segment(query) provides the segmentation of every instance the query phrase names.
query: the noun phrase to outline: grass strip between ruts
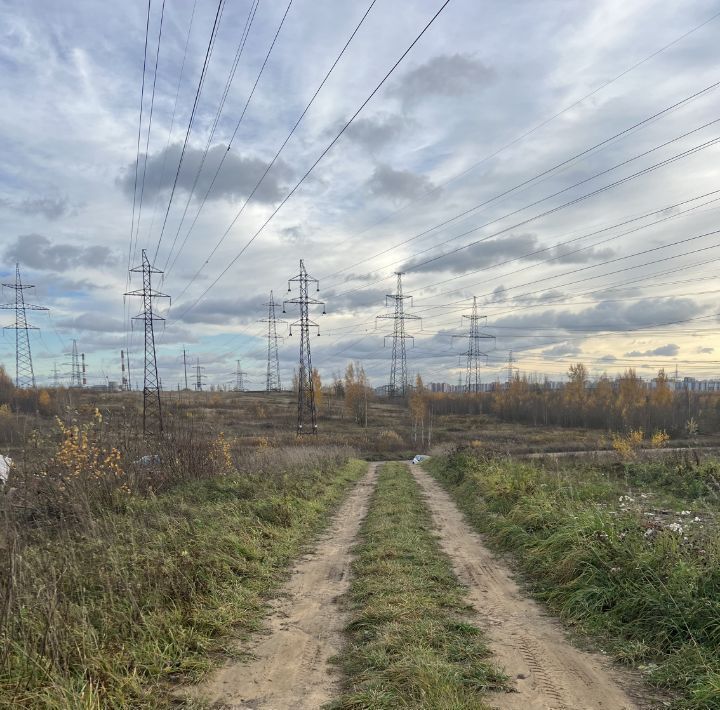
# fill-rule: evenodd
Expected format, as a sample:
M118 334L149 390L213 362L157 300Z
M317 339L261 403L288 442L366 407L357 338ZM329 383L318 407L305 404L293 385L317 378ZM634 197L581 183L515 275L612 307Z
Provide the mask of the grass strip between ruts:
M344 710L366 708L420 708L452 710L488 708L483 699L484 692L503 687L504 677L488 660L490 653L481 632L468 621L468 607L464 599L464 589L454 576L449 559L439 548L428 509L406 465L392 462L382 467L367 517L361 530L361 540L353 567L354 577L349 595L352 617L347 629L350 639L347 649L337 660L346 675L346 692L330 707Z

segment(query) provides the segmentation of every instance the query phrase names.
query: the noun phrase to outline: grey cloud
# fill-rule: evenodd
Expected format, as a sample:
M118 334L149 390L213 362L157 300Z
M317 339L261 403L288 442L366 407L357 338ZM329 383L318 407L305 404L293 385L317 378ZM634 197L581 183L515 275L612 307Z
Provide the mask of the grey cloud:
M625 357L663 356L676 356L679 352L679 346L675 344L669 344L644 351L633 351L625 353Z
M90 331L94 332L117 333L126 331L122 320L108 317L99 312L86 312L73 318L62 319L57 321L57 325L65 331L78 332Z
M208 197L209 200L225 199L236 200L247 197L266 169L267 163L259 157L242 155L230 150ZM148 156L144 188L145 198L152 198L159 194L169 192L173 184L181 152L181 144L174 144L159 152ZM273 203L285 195L284 184L292 174L288 164L278 159L252 198L258 202ZM209 150L194 192L196 199L202 198L209 188L217 167L226 151L226 145L216 144ZM185 152L176 190L189 193L201 164L203 149L188 147ZM135 162L126 167L118 182L124 193L132 199L135 175ZM144 155L140 159L139 173L142 177Z
M581 354L582 350L579 346L566 343L562 343L542 351L543 355L548 357L573 356Z
M714 348L712 347L698 347L696 352L700 354L710 354L714 352Z
M406 170L396 170L387 165L381 164L376 167L371 178L365 183L370 194L377 197L393 201L400 200L415 199L433 189L434 185L428 178Z
M591 248L580 250L565 246L557 246L550 251L551 257L559 263L576 264L589 263L593 261L612 258L615 254L614 250L610 248L597 249Z
M76 267L93 267L97 268L116 265L118 259L117 255L107 247L95 245L89 247L51 241L48 237L38 234L19 235L14 244L9 246L4 253L4 258L9 261L16 261L27 267L38 270L61 272Z
M391 93L399 97L405 105L415 104L426 98L437 97L453 97L476 91L480 88L487 86L495 76L494 70L482 62L466 54L457 53L450 55L439 55L406 73L391 89Z
M247 299L238 299L217 297L203 300L189 312L181 316L191 303L182 303L172 307L176 319L180 318L184 323L203 323L216 325L232 323L246 323L262 317L266 310L264 305L267 301L267 296L258 295Z
M68 199L59 197L55 198L49 197L31 198L27 198L20 200L14 200L10 198L0 197L0 207L4 207L23 214L34 216L39 213L49 220L55 220L66 215L70 212L70 207Z
M346 131L347 137L372 152L397 139L406 128L407 120L399 116L388 114L383 114L375 117L361 118L356 119Z

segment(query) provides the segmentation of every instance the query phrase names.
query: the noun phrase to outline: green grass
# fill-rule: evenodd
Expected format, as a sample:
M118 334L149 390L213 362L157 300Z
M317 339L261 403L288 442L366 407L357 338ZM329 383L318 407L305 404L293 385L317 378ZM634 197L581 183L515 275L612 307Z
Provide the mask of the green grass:
M504 459L479 459L462 453L428 461L426 467L449 491L470 521L495 547L512 553L538 597L580 630L595 635L617 660L640 668L651 683L674 692L674 707L698 709L720 708L720 537L716 523L717 505L706 487L704 496L697 481L716 469L709 464L695 471L631 465L622 470L584 468L547 470L535 465ZM683 530L672 529L679 519ZM692 522L696 510L701 520Z
M480 631L469 623L463 588L453 575L449 560L440 550L432 529L430 515L406 466L401 464L387 464L381 469L368 514L361 531L361 540L353 567L354 576L349 596L353 617L348 627L349 645L338 661L347 677L347 692L330 707L341 710L400 708L452 710L488 708L482 698L485 691L503 687L504 678L487 660L489 653Z
M366 470L366 463L352 460L344 466L304 468L285 474L232 475L184 485L154 498L129 498L123 511L98 516L87 531L38 538L15 556L12 612L0 630L0 707L51 708L163 708L172 705L170 691L174 682L196 680L223 657L237 652L233 641L257 629L266 611L266 599L282 580L288 566L307 541L322 528L349 485ZM1 601L8 603L6 586Z

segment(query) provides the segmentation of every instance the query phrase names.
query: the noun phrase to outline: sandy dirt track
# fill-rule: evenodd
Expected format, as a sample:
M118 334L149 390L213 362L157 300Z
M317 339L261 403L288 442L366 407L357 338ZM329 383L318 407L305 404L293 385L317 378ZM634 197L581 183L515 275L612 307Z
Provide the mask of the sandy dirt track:
M478 612L480 627L487 633L494 656L492 660L504 669L514 682L517 692L490 695L487 703L502 710L634 710L638 707L618 685L609 671L607 661L600 656L578 650L567 641L559 624L547 617L538 605L524 596L512 578L506 565L494 557L484 545L479 535L474 533L448 494L426 473L416 466L410 466L424 493L439 534L442 548L451 558L455 573L468 588L468 600Z
M301 558L294 568L278 599L273 602L268 624L268 635L264 636L250 649L254 657L251 661L229 665L219 670L206 682L189 691L191 695L202 698L220 708L264 710L316 710L338 694L339 677L328 664L328 659L340 652L343 641L343 629L347 621L337 604L338 598L348 590L352 548L367 510L370 497L374 488L378 464L371 463L368 471L351 492L335 516L333 522L314 547L311 553Z

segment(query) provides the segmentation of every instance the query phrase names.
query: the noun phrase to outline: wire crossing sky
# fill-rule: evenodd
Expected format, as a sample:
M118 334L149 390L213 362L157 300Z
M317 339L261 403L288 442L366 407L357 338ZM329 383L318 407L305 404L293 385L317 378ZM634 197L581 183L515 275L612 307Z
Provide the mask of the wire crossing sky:
M408 353L408 374L454 383L463 372L462 341L474 295L490 342L481 380L502 379L510 349L520 370L561 378L571 362L584 361L594 375L633 367L649 378L661 367L697 377L720 377L716 273L720 256L720 78L715 47L720 14L711 0L665 3L658 0L539 3L527 0L489 6L469 0L365 0L216 0L204 3L155 0L40 2L4 5L0 37L0 150L0 277L10 281L17 262L49 312L35 319L42 331L31 334L36 380L50 384L55 364L64 375L73 338L86 356L91 384L120 379L120 349L129 347L132 382L138 382L142 338L132 332L121 294L138 286L127 274L128 257L144 248L168 269L161 289L173 297L164 332L158 333L159 366L165 388L182 380L182 349L203 362L208 383L224 383L239 358L251 382L263 382L267 356L262 319L270 290L280 292L301 258L310 272L325 277L323 336L313 340L313 363L325 378L360 359L375 386L388 383L391 355L375 325L399 269L423 326ZM292 339L278 344L282 381L291 382L295 357ZM6 334L0 341L0 362L12 370L15 341Z

